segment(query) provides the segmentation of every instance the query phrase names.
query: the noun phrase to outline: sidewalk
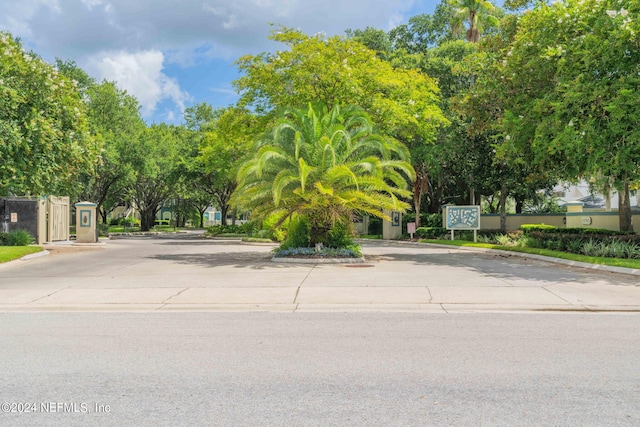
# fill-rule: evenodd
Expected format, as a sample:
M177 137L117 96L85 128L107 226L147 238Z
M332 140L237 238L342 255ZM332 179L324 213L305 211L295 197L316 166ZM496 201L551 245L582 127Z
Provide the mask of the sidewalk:
M70 251L52 249L52 255L13 263L0 269L0 311L134 311L138 312L215 311L337 312L354 311L438 313L463 312L508 312L591 311L640 312L640 277L558 265L527 255L526 259L511 253L469 251L461 248L367 242L364 246L365 263L338 265L281 264L270 261L269 247L248 245L235 241L206 241L183 237L126 239L107 242L106 248L83 248Z

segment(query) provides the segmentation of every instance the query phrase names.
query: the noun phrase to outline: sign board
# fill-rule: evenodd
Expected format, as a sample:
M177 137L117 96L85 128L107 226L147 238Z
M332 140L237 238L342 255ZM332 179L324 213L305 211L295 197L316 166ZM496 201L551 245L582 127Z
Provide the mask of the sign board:
M11 213L10 216L10 222L13 223L17 223L18 221L18 217L17 213Z
M407 223L407 233L410 234L414 234L416 231L416 223L414 222L411 222Z
M400 227L401 225L401 217L400 212L393 211L391 214L391 220L392 218L391 225L391 226L396 227Z
M446 221L446 228L452 230L480 230L480 206L447 206L445 211Z
M80 217L81 221L80 222L80 227L91 227L92 225L92 211L90 210L86 210L82 209L84 210L80 210Z

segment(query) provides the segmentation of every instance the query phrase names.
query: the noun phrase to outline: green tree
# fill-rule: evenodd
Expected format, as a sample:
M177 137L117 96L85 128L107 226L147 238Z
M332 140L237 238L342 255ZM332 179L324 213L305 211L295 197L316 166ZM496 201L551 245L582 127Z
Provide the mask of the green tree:
M238 174L238 187L232 199L234 205L251 210L254 216L259 219L275 213L280 215L279 223L295 214L308 218L310 226L311 244L329 242L329 232L335 225L350 226L354 214L364 214L389 219L382 210L404 210L409 206L399 198L410 196L406 179L414 179L414 172L408 160L407 148L390 138L374 133L370 118L360 108L335 106L331 109L321 104L311 105L306 109L286 109L279 120L256 145L254 155L240 167Z
M128 163L122 156L128 145L136 143L139 135L145 127L139 113L139 106L136 99L117 87L115 82L104 81L98 84L72 61L56 60L56 66L61 73L78 82L77 86L84 98L87 109L88 125L93 137L101 141L103 148L97 161L91 171L82 175L81 180L83 189L78 198L95 202L103 223L107 223L107 215L125 198L124 190L132 178L132 172Z
M23 194L40 195L49 193L76 194L78 190L77 182L80 175L92 171L101 147L99 141L91 137L87 124L85 104L73 81L60 74L55 68L32 53L25 52L20 44L4 31L0 33L0 194Z
M376 53L355 40L336 36L328 38L322 35L308 36L292 29L282 29L272 34L271 39L287 44L289 50L245 56L238 60L238 66L245 75L234 83L240 94L239 106L252 106L259 114L271 112L289 106L302 106L319 101L327 105L358 105L368 113L381 132L401 138L418 135L426 142L432 141L438 128L446 123L438 106L438 89L435 81L416 70L394 68L390 63L380 59Z
M185 115L188 128L193 132L195 145L192 147L195 151L189 162L187 173L194 193L199 195L202 202L208 197L220 209L222 224L226 224L230 206L229 202L232 194L236 187L236 176L239 163L249 151L251 143L255 140L258 133L259 121L257 117L246 109L237 107L231 107L214 110L207 104L202 103L187 109Z
M433 47L438 46L448 41L456 40L459 38L455 28L454 7L447 2L441 2L436 7L433 14L422 14L411 17L406 24L399 25L389 31L389 38L394 50L399 50L404 51L410 54L423 54Z
M485 28L498 25L499 20L496 14L498 10L489 0L449 0L451 5L455 8L453 25L455 30L460 31L466 25L466 29L465 36L466 40L473 43L477 43L480 39L481 34Z
M163 202L173 199L178 189L176 188L179 176L177 172L177 167L184 136L179 127L162 124L150 126L143 131L136 142L128 145L124 154L133 171L134 177L127 189L128 196L140 213L141 219L141 231L148 231L155 223L155 217Z
M530 147L535 162L569 180L602 176L605 182L612 180L620 195L620 230L632 230L629 191L631 185L640 179L640 109L636 96L640 87L640 52L638 44L640 6L634 1L593 0L571 1L549 5L539 4L533 10L523 14L519 22L517 34L504 63L505 84L513 91L513 99L504 115L503 126L505 142L502 149L511 153L523 146Z
M411 152L420 151L422 147L433 142L439 128L448 123L439 107L438 89L434 80L414 68L403 63L410 54L394 55L395 65L382 59L383 55L369 49L357 40L339 37L308 36L297 31L284 29L271 37L275 40L286 43L290 50L241 58L238 65L246 74L235 83L241 94L240 103L255 106L258 111L270 111L275 108L306 105L310 102L321 102L327 105L356 105L361 107L369 114L380 133L392 136L409 147ZM380 34L369 28L367 34L371 33L374 39L379 38ZM413 185L418 190L422 189L420 185ZM384 38L380 41L384 46Z

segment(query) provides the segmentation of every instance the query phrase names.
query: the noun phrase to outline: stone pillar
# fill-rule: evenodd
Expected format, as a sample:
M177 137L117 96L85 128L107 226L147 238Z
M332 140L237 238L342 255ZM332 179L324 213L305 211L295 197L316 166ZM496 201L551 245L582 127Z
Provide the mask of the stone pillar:
M567 228L580 228L585 226L582 223L583 209L584 203L579 201L575 201L566 203L567 211L565 215L566 220L565 222Z
M383 220L383 240L389 240L400 239L402 236L402 213L397 211L391 211L385 210L384 213L390 217L392 221Z
M75 204L76 210L76 243L97 243L98 240L96 222L96 204L89 202L80 202Z

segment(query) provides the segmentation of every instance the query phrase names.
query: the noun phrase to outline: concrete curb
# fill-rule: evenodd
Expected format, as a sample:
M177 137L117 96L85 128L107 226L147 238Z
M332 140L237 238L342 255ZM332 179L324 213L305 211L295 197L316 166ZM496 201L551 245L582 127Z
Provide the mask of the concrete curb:
M270 261L277 263L284 263L307 264L361 264L365 262L364 257L356 258L295 258L273 257Z
M15 261L26 261L50 255L50 253L47 249L42 251L38 252L27 255Z

